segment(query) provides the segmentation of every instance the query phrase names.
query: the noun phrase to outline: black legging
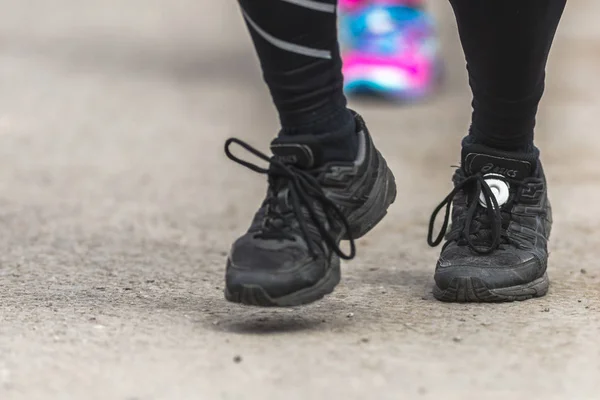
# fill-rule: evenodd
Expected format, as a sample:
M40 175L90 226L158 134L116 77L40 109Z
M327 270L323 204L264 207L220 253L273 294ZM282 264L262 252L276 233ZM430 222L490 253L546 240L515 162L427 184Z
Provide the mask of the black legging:
M545 70L547 59L558 24L567 0L450 0L455 12L462 45L466 56L469 81L473 95L473 110L471 134L475 140L493 147L510 150L516 148L530 147L533 143L533 133L538 105L544 92Z
M466 57L473 97L473 111L471 135L475 141L493 147L508 150L532 148L536 111L544 89L545 68L551 44L567 0L450 0L457 19L461 40ZM317 132L320 123L334 120L345 113L346 102L342 89L341 63L337 38L336 13L336 0L239 0L261 62L265 80L270 90L284 130L308 125Z
M346 112L346 100L343 94L343 78L341 68L342 64L337 40L336 7L337 0L239 0L243 14L251 34L260 60L264 78L269 88L283 127L289 130L300 127L307 127L309 131L316 125L331 120L333 116Z

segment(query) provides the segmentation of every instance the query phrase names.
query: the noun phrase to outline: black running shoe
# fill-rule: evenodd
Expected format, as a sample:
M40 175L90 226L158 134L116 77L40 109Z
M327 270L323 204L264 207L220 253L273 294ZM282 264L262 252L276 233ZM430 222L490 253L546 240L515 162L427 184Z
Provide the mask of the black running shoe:
M332 292L340 280L340 258L348 260L355 256L354 240L363 236L383 218L396 195L395 180L383 157L375 148L362 119L356 115L359 150L355 161L319 164L319 148L313 137L279 138L274 140L270 148L275 156L269 157L238 139L228 139L224 149L229 158L257 172L268 175L269 185L267 196L254 218L249 231L234 243L227 260L225 296L227 300L238 303L261 306L294 306L313 302ZM264 169L232 155L229 147L233 144L237 144L259 158L269 163L269 168ZM350 251L346 255L340 248L340 240L350 240Z
M546 181L537 150L534 154L522 154L501 152L479 145L466 145L462 153L462 167L455 172L453 179L455 188L434 211L429 226L428 243L435 247L443 240L449 225L450 208L452 204L452 227L446 238L436 269L434 295L438 300L452 302L497 302L523 300L543 296L547 293L549 282L546 271L548 258L547 243L550 235L552 220L551 206L548 199ZM433 236L434 223L437 215L446 206L445 218L441 232L434 241Z

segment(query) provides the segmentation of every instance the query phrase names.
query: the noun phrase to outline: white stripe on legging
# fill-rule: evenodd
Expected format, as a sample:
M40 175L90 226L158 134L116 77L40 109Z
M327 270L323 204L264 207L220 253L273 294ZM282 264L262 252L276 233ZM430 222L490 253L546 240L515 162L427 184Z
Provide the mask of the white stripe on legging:
M336 13L336 6L332 4L328 4L316 1L310 0L281 0L283 1L297 5L306 8L318 11L329 13Z
M294 44L292 43L281 40L271 35L260 28L249 16L242 8L242 12L244 17L252 28L267 41L278 48L291 52L303 55L317 58L328 59L332 59L332 54L330 51L311 48Z

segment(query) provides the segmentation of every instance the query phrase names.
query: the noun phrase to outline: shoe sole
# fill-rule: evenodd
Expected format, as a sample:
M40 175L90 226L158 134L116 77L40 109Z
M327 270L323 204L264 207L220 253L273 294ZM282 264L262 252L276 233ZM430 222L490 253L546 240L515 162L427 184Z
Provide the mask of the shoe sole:
M270 297L260 285L242 285L241 290L231 291L226 287L225 291L225 297L228 301L245 305L265 307L288 307L304 305L314 302L333 292L341 279L340 259L336 256L330 268L324 277L314 285L284 296L276 298ZM393 173L387 166L385 159L377 152L379 159L379 171L378 176L384 176L382 182L375 184L365 204L350 215L348 220L352 229L352 238L357 239L364 236L376 226L385 216L390 205L395 201L397 190ZM350 240L346 234L341 240Z
M503 288L489 289L481 279L477 278L454 278L447 289L443 290L435 285L433 290L433 294L436 299L445 302L456 302L460 303L469 302L487 302L492 303L505 302L522 301L537 297L542 297L547 294L549 287L549 280L546 272L544 276L526 284Z
M298 291L281 297L275 298L269 296L265 290L259 285L242 285L241 290L230 292L228 288L225 289L225 299L231 302L250 306L269 307L290 307L303 305L311 303L321 299L326 295L332 293L334 289L340 281L341 277L340 260L336 256L325 276L313 286Z

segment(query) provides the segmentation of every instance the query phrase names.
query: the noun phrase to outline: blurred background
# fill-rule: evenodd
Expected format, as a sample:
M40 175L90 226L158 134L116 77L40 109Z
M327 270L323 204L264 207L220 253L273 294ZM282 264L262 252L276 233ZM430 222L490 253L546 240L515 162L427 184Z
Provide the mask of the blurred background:
M469 125L470 99L462 55L449 5L442 1L430 2L440 26L447 71L443 89L426 103L400 106L381 102L352 103L368 121L397 178L401 195L384 223L359 245L359 258L344 267L344 281L336 293L318 304L295 310L259 310L226 305L222 295L224 260L232 240L245 230L266 189L263 178L227 160L221 150L225 139L235 135L264 150L277 131L277 120L235 1L177 0L0 0L0 349L0 399L76 398L97 399L269 399L344 398L349 399L458 398L479 393L486 398L598 398L600 365L600 267L597 262L600 239L600 173L598 169L600 89L597 73L600 67L600 2L581 0L569 3L551 55L546 94L540 111L537 136L549 181L555 216L550 269L553 285L547 298L520 304L490 305L448 305L435 302L430 293L437 250L427 249L425 239L428 216L450 189L451 165L459 162L459 142Z

